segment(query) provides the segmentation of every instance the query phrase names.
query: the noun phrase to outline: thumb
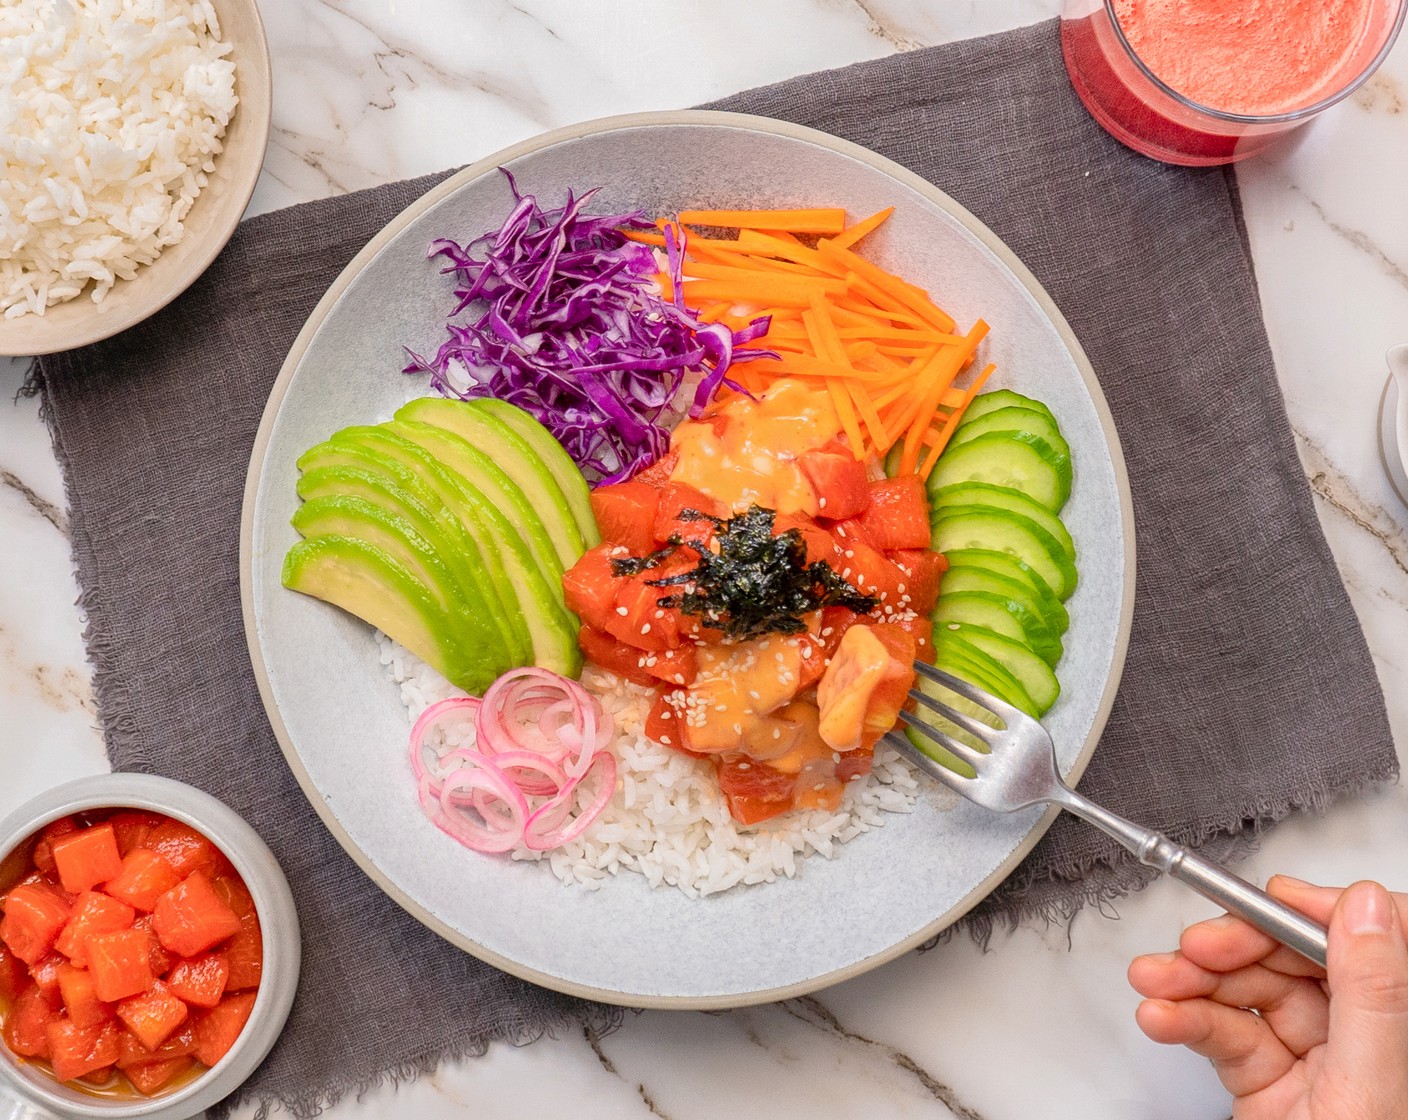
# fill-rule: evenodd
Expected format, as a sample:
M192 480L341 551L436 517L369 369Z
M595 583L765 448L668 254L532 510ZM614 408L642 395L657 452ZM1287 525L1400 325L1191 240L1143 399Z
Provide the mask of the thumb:
M1350 1085L1375 1086L1389 1100L1408 1101L1408 946L1398 912L1388 892L1376 883L1359 882L1346 889L1331 917L1328 944L1328 979L1331 995L1326 1068Z

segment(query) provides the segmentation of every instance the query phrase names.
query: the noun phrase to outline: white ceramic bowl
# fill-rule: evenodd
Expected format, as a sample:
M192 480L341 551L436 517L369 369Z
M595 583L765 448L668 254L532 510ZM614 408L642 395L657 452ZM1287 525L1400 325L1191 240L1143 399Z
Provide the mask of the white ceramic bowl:
M107 338L149 317L181 294L203 273L232 236L250 198L262 168L270 128L272 93L268 48L256 0L213 0L223 40L234 45L230 57L235 65L235 93L239 100L208 181L187 214L183 239L164 250L155 261L140 268L133 280L119 280L96 305L86 290L73 299L49 307L43 315L28 314L11 319L0 316L0 356L41 355L74 348Z
M195 1115L228 1095L252 1074L279 1036L293 1003L301 960L299 927L292 895L277 861L258 834L227 805L191 786L155 775L109 774L80 779L45 792L0 821L0 875L43 826L70 813L107 808L142 808L178 819L208 837L234 865L252 895L262 930L264 968L252 1015L230 1051L216 1065L176 1091L151 1098L108 1099L70 1089L0 1045L0 1117L4 1120L124 1120L128 1118L179 1120Z

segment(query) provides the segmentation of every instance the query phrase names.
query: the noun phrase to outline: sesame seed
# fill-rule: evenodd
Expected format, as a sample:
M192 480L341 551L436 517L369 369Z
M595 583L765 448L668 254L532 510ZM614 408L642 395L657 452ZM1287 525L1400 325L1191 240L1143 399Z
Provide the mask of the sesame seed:
M780 739L781 735L781 732L779 728L774 728L773 730L772 737L775 739Z
M812 656L812 648L809 646L804 646L801 650L801 654L802 658L807 659Z
M664 745L670 745L671 741L670 737L667 735L662 735L658 741Z
M816 791L821 791L825 788L824 783L817 783L812 787Z
M735 722L733 725L733 730L735 734L740 735L742 734L742 727L740 723Z
M644 623L641 629L641 634L644 635L649 633L651 628L651 623Z
M896 590L902 594L906 591L906 584L902 583L898 583Z
M757 690L750 690L749 694L752 699L756 701L761 699L760 694Z
M847 559L854 559L854 550L846 550L844 553L844 557Z
M747 762L741 762L737 764L737 769L743 770L751 768L751 764Z
M616 613L621 616L624 616L628 614L627 608L623 606L616 608Z
M818 509L825 509L827 502L824 496L819 498L818 505Z

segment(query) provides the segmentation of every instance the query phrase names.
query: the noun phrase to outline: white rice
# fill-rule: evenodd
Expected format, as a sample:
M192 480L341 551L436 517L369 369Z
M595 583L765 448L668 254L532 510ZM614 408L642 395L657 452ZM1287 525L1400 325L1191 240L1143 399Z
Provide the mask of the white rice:
M7 318L36 313L88 290L99 303L118 279L128 279L183 236L185 218L206 181L237 103L230 43L222 43L216 15L208 0L3 0L0 4L0 308Z
M879 744L870 776L848 782L839 810L796 812L748 828L731 819L711 765L654 743L642 734L653 693L590 665L581 679L616 720L616 735L611 747L618 760L617 792L599 818L576 840L547 854L515 848L513 859L545 862L559 881L594 889L622 870L638 872L654 887L674 886L693 899L740 885L769 882L799 874L801 859L813 854L834 859L841 844L885 823L886 814L912 811L918 787L912 769L897 753ZM411 723L433 702L462 694L429 666L380 633L380 659L397 683ZM579 801L590 800L591 791L583 788Z

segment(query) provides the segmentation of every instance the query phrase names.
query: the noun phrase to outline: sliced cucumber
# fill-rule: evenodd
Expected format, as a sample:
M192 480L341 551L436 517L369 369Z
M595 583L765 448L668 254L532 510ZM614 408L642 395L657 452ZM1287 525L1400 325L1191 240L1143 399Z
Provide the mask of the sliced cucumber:
M966 482L944 487L930 494L931 514L938 509L971 506L985 506L1005 510L1029 518L1040 526L1057 541L1072 563L1076 561L1076 551L1073 539L1059 516L1046 507L1036 502L1019 490L977 482Z
M969 405L959 426L959 430L992 412L1008 408L1022 408L1039 413L1054 424L1056 419L1048 407L1039 401L1010 390L1003 389L980 394Z
M964 507L941 511L932 523L931 548L946 554L957 549L982 549L1010 554L1034 570L1062 600L1069 597L1076 585L1077 572L1058 542L1030 519L1010 512L989 507Z
M1024 688L1041 713L1046 712L1059 696L1060 688L1056 675L1049 665L1022 643L994 632L984 627L960 623L950 623L935 627L934 638L936 653L950 643L957 641L965 642L985 652L1010 672Z
M932 616L936 632L954 622L987 627L995 632L1021 642L1054 667L1063 652L1060 640L1047 626L1043 619L1021 601L982 591L942 593Z
M936 654L936 667L951 673L1034 716L1038 714L1037 706L1015 676L991 656L976 647L955 638L945 641L942 655Z
M1018 601L1043 620L1049 630L1059 636L1068 628L1068 615L1053 594L1047 599L1040 598L1030 584L1001 575L986 567L951 564L942 577L943 593L972 592L985 592Z
M952 708L995 727L1000 726L1000 721L971 701L941 684L921 676L915 684L925 694ZM976 777L975 770L944 747L912 726L905 724L904 732L912 744L939 763L965 777ZM935 729L949 735L975 750L986 751L985 745L978 739L937 712L918 704L914 710L914 715ZM936 667L966 680L971 672L966 663L944 655L937 660Z
M1069 625L1069 617L1061 601L1046 580L1027 564L1011 553L979 548L962 548L953 550L945 554L950 566L950 575L954 570L971 568L988 571L999 577L1027 586L1038 610L1058 633L1064 633Z
M967 482L983 483L1019 490L1052 511L1058 511L1068 498L1072 482L1072 472L1069 454L1056 449L1044 440L1027 432L989 432L947 449L930 475L927 486L931 494L947 486Z
M1060 453L1069 456L1070 449L1063 437L1056 422L1030 409L1014 407L989 412L970 423L963 423L954 433L949 446L957 446L981 435L996 432L1025 431L1044 440Z

